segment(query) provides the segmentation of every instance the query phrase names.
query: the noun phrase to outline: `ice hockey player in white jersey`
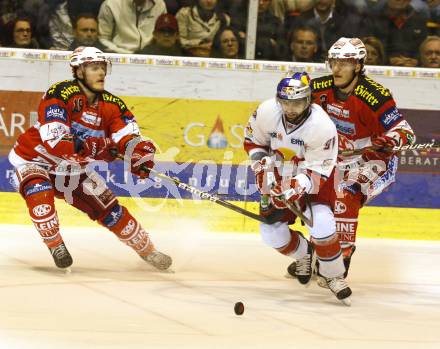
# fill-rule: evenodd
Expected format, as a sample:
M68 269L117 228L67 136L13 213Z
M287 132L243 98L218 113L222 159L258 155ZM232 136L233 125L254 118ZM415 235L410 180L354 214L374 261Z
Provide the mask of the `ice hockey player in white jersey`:
M260 213L272 224L261 223L260 232L265 243L279 252L297 260L296 277L301 284L308 284L312 275L315 255L319 262L319 271L336 297L346 304L350 302L349 297L352 292L343 276L345 270L341 253L340 243L336 234L332 200L333 182L332 178L337 158L338 146L337 130L334 124L323 109L318 104L311 104L311 96L310 79L306 72L290 74L280 81L277 87L276 97L262 102L250 118L247 126L244 147L252 162L251 167L255 174L257 187L261 195ZM296 205L305 210L305 215L313 218L313 224L306 225L311 237L311 243L299 232L288 228L297 218L289 208Z

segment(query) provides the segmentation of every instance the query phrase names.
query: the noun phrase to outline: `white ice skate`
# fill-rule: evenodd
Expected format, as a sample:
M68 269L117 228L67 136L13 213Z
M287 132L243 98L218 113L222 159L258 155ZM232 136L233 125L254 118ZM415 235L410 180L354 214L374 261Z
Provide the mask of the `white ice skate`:
M342 303L348 306L352 305L351 304L351 300L350 297L352 293L352 292L345 279L342 274L341 276L336 277L332 278L323 278L326 282L328 287L336 296Z

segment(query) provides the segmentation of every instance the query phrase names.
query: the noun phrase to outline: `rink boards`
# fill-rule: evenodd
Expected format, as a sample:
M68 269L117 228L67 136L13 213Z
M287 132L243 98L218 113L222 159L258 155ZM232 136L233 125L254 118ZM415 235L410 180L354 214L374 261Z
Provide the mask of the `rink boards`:
M323 64L308 64L298 65L294 63L213 60L192 58L112 55L113 73L108 78L108 90L122 97L134 114L143 134L153 139L158 148L157 167L202 190L221 194L224 198L256 211L257 196L252 176L247 167L246 155L242 148L243 134L248 119L260 101L272 97L277 81L288 70L306 70L314 77L327 74ZM1 202L0 206L2 222L21 221L9 209L12 204L22 206L9 182L12 172L6 156L19 134L35 122L38 102L44 92L51 83L71 77L66 62L69 53L48 51L31 51L0 49L0 182ZM360 228L366 236L440 239L440 230L434 223L439 221L440 193L440 158L438 150L425 154L413 150L401 154L397 182L386 192L370 203L371 207L364 208L362 218L367 220ZM127 185L122 163L114 163L99 172L119 197L129 204L137 201L128 197L140 197L156 206L161 202L161 209L154 213L145 214L145 219L163 214L165 219L175 212L198 216L213 228L223 231L257 231L257 225L235 213L209 203L198 203L191 200L191 194L177 190L159 181ZM440 74L438 70L381 67L367 67L367 73L391 89L398 105L415 130L418 142L429 142L439 139L440 101L436 93L440 88ZM219 220L210 219L212 215L219 215ZM69 216L64 223L69 225ZM210 217L204 218L208 212Z

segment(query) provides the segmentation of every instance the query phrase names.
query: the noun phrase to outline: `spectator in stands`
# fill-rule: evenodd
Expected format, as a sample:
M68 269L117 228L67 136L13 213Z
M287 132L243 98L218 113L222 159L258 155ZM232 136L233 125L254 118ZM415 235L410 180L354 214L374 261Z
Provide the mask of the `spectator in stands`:
M8 23L6 31L9 38L5 43L7 47L22 48L38 49L39 45L35 38L33 38L33 28L32 22L30 18L26 16L19 16L12 22Z
M73 29L74 39L70 45L68 49L72 51L81 46L88 46L95 47L105 52L105 49L98 39L98 23L97 19L93 14L89 13L85 13L80 15L73 21Z
M411 7L410 0L387 0L386 5L382 12L379 16L373 15L368 18L366 25L368 29L369 35L379 38L384 45L386 53L389 58L389 63L394 66L402 66L413 67L417 65L417 59L418 49L421 43L427 35L426 20Z
M179 25L180 41L183 48L190 55L194 56L209 57L211 53L213 40L215 35L219 29L230 24L230 17L221 10L217 0L195 0L194 5L190 7L183 7L177 12L176 17Z
M72 24L72 18L68 11L68 1L66 0L60 3L55 7L54 11L51 15L49 21L49 27L51 42L51 49L66 50L69 48L70 44L74 39Z
M246 37L247 25L248 12L249 0L221 0L226 13L229 15L231 21L229 26L235 28L238 32L241 39L243 39Z
M420 46L420 66L427 68L440 68L440 36L428 36L422 43Z
M256 38L255 59L268 60L279 60L286 56L288 51L287 44L285 40L285 33L281 20L271 13L270 8L272 0L259 0L258 9L257 32Z
M238 59L243 58L243 45L240 38L239 33L234 29L230 27L226 27L219 30L214 38L213 45L212 57L234 59Z
M316 0L313 9L302 13L301 16L293 17L291 22L286 20L286 27L290 33L295 27L304 25L313 27L319 36L320 52L325 53L331 46L335 42L341 37L359 37L363 34L361 18L358 14L355 8L349 6L340 1L332 0Z
M153 38L152 42L137 53L142 54L160 55L177 56L183 56L184 54L178 40L179 38L179 33L178 24L176 18L172 15L167 13L159 16L156 22L155 27L153 34Z
M386 65L385 51L383 45L380 40L372 36L362 37L361 39L365 46L367 50L367 55L365 61L365 65Z
M315 2L315 0L273 0L271 4L271 10L274 15L279 18L282 22L287 21L291 21L302 13L312 9Z
M133 53L142 49L152 41L154 28L157 19L161 14L166 13L166 8L163 0L105 0L101 6L98 18L99 30L99 41L106 47L108 52L127 53Z
M285 60L295 62L316 62L320 61L318 57L318 35L314 29L310 27L303 27L299 26L291 32L289 36L289 40L290 56Z

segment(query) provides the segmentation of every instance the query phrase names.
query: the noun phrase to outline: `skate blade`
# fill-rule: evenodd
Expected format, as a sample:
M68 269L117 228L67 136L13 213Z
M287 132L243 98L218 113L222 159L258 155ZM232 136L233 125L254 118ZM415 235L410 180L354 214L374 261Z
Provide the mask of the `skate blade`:
M287 279L295 279L297 278L288 273L287 273L283 276Z
M65 273L64 274L68 275L66 274L71 274L72 272L70 267L68 267L61 270Z
M350 307L352 303L351 304L351 300L350 297L349 297L339 300L345 305L349 307Z

